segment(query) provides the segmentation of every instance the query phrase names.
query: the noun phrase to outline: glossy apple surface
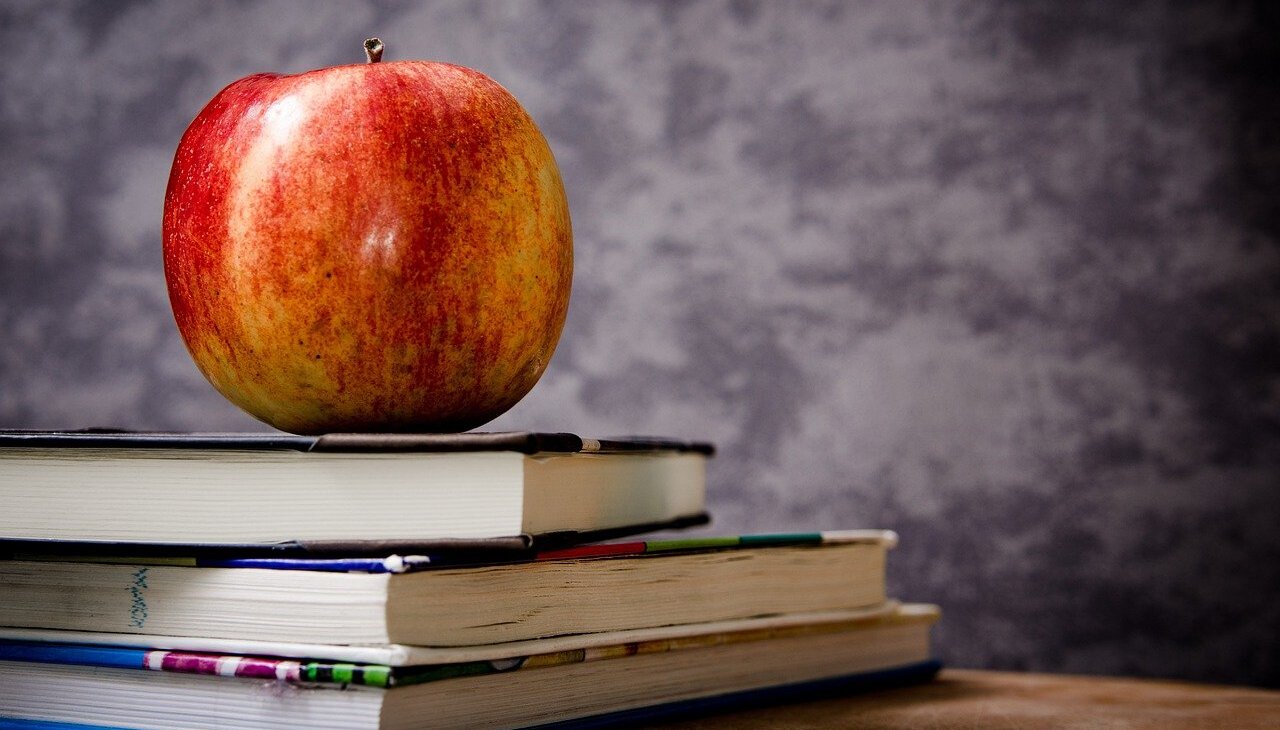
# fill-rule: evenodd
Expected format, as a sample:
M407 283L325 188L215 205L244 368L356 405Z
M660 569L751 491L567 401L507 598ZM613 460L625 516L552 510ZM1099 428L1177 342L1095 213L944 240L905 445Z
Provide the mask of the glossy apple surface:
M534 386L552 356L565 320L572 276L572 237L566 197L551 150L534 122L511 94L476 70L443 63L399 61L340 66L294 75L257 74L234 82L214 97L189 126L177 150L165 198L163 232L165 274L177 326L196 364L218 391L249 413L282 430L300 433L347 431L459 431L481 425L510 408Z

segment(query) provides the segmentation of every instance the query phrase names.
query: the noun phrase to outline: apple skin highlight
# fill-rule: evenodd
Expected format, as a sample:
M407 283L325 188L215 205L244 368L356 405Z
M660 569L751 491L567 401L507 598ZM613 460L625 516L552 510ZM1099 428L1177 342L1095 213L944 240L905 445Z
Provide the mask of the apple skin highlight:
M235 404L274 427L296 433L352 431L461 431L487 423L517 403L541 377L558 342L568 308L573 262L571 224L565 192L550 147L514 96L478 71L445 63L399 61L334 67L293 75L257 74L232 83L212 99L185 131L175 157L163 206L164 269L175 320L193 360L216 389Z

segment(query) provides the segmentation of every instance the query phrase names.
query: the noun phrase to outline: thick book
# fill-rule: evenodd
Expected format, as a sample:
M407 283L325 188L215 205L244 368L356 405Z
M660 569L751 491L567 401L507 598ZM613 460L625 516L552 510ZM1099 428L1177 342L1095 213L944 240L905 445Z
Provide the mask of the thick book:
M297 659L318 657L346 663L382 665L397 667L481 662L570 651L599 649L615 645L680 640L710 634L759 632L815 624L836 624L865 621L892 615L903 608L900 602L892 600L867 608L792 614L782 614L694 624L660 626L596 633L559 635L536 639L463 646L428 646L397 644L327 644L160 635L0 627L0 641L75 644L112 647L163 649L180 652L199 652L231 655L288 657Z
M891 531L854 530L803 534L775 534L594 544L540 553L524 559L475 565L456 565L457 556L392 556L382 559L275 559L40 557L0 561L0 625L11 627L316 643L463 646L774 615L875 607L885 602L886 552L897 543Z
M572 434L525 433L409 434L332 434L316 437L282 435L0 431L0 539L16 550L75 542L77 550L116 551L151 546L157 553L196 548L244 555L253 552L367 553L411 549L530 549L532 536L543 536L547 545L705 522L705 466L714 449L709 444L656 439L585 439Z
M939 611L931 605L907 605L882 616L729 630L709 626L703 632L481 661L400 667L336 662L322 658L289 658L44 642L0 641L0 716L27 721L96 723L137 728L205 727L416 728L441 727L521 727L584 722L602 727L615 720L697 709L700 705L749 705L754 697L790 697L810 691L845 692L876 682L926 679L938 670L928 635Z

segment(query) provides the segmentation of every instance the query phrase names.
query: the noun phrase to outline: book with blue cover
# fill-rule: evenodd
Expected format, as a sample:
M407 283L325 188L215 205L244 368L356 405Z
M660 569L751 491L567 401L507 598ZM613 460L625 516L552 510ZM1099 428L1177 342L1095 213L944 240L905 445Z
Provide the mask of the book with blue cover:
M709 624L680 631L606 635L568 646L544 645L547 650L503 654L500 649L487 659L430 662L397 666L335 660L320 655L290 656L289 646L254 654L7 639L0 640L0 715L12 722L96 722L143 729L187 726L254 727L301 725L313 728L520 727L570 722L592 724L643 714L651 718L723 704L802 696L809 692L846 692L888 681L922 681L932 676L939 666L930 649L929 632L939 613L932 605L904 605L880 613L799 621L754 619L747 625Z

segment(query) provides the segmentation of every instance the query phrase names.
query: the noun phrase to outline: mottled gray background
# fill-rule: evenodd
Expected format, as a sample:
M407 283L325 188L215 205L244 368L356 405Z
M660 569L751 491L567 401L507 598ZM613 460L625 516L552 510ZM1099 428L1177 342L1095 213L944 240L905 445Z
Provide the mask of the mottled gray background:
M568 3L0 2L0 33L0 426L229 430L263 428L222 400L193 368L170 319L158 250L162 195L173 150L188 121L219 88L251 71L293 71L362 60L361 40L379 33L391 58L444 59L480 68L514 91L542 126L563 168L576 230L577 266L571 313L561 345L542 383L513 411L488 427L685 436L716 441L712 502L718 531L891 527L904 539L891 561L893 592L945 606L939 651L953 665L1163 676L1280 685L1280 213L1280 28L1265 4L1165 2L993 2L773 3L741 2Z

